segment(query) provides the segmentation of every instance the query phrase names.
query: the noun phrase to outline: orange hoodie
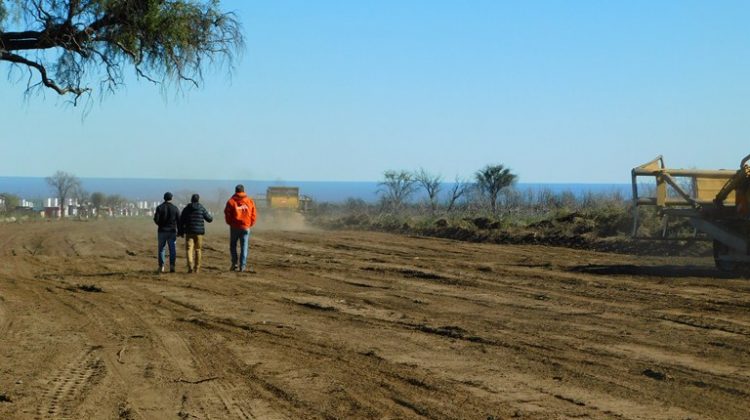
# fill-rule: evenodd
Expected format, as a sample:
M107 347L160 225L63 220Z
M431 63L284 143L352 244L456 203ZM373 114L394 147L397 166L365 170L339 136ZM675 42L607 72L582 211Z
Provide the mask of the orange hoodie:
M227 202L224 211L226 223L234 228L243 229L248 229L255 224L257 215L255 205L252 199L247 196L243 191L239 193L235 193Z

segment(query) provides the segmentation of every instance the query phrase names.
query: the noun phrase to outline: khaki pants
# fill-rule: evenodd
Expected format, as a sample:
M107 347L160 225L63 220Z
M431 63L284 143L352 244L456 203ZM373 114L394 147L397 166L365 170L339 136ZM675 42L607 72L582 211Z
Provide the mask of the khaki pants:
M203 235L195 234L186 234L186 249L188 268L188 272L198 272L200 268L202 255L202 249Z

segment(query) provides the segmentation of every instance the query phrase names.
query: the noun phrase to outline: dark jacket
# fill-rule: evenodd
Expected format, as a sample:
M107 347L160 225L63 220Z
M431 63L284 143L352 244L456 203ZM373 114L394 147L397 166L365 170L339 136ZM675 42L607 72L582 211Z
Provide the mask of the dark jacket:
M213 219L206 209L199 203L189 203L183 210L180 219L180 223L181 233L186 234L196 234L201 235L205 234L205 228L204 221L211 223Z
M180 232L179 228L180 212L178 208L170 202L164 202L156 208L153 219L155 223L159 226L158 231L161 232Z

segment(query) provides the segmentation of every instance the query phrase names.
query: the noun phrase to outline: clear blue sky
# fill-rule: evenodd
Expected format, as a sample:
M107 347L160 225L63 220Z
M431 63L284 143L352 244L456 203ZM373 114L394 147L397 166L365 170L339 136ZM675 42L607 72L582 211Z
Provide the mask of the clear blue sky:
M662 153L671 167L735 168L750 146L750 1L520 1L480 0L278 1L235 0L222 2L225 8L236 11L243 23L247 47L230 80L225 71L209 72L203 87L183 95L165 94L147 82L131 82L125 89L94 103L84 117L81 109L68 107L52 91L25 99L25 82L7 81L8 66L0 63L0 176L46 176L60 168L83 177L134 177L228 179L378 181L385 169L426 169L451 179L456 175L468 177L487 163L503 163L519 175L521 182L629 182L629 169Z

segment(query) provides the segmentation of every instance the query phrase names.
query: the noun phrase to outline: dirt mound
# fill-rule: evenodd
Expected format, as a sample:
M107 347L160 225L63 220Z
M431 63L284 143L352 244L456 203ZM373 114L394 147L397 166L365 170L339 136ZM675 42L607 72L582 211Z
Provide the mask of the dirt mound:
M634 239L629 236L630 222L621 212L611 211L572 212L522 225L505 226L502 221L484 217L466 218L458 220L439 218L430 223L416 222L390 216L372 217L365 214L354 214L330 221L319 223L323 227L335 229L359 229L444 238L478 243L544 245L636 255L688 256L708 256L712 255L711 244L702 238L673 240L649 239Z

